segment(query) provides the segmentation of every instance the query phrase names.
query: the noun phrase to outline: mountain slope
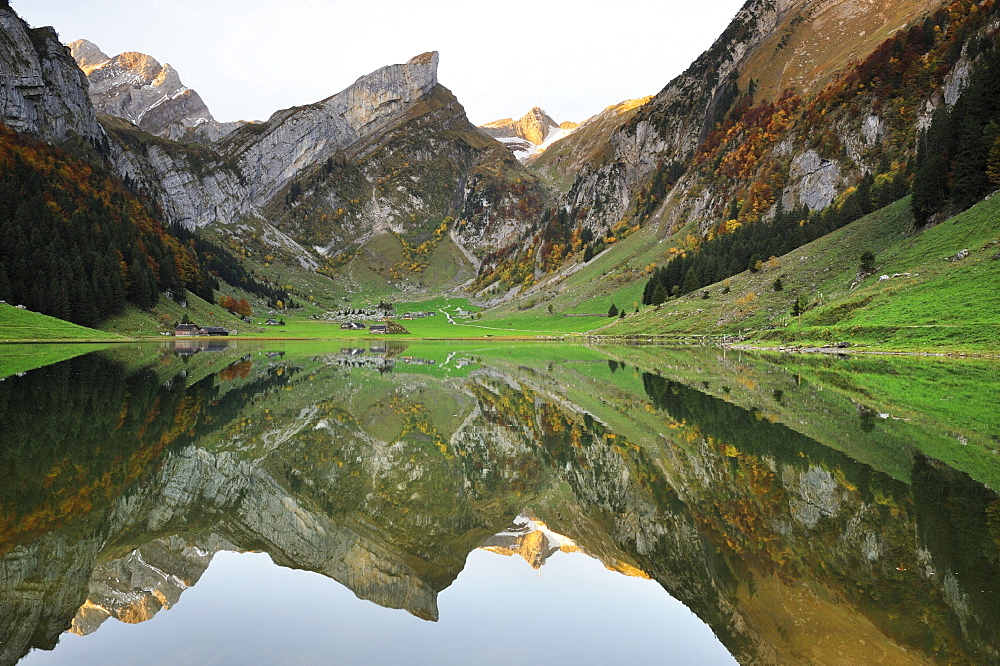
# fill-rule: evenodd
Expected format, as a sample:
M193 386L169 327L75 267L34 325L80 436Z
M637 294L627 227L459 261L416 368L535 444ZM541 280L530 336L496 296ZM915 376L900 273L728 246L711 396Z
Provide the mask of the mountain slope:
M994 3L953 2L943 9L938 1L898 6L912 22L873 49L865 28L884 27L889 15L862 16L863 2L839 3L835 13L852 11L862 34L851 52L865 57L838 71L839 59L827 53L811 87L830 80L819 92L807 86L802 94L789 90L771 99L756 91L758 78L744 77L740 69L760 53L769 35L787 34L818 53L831 47L813 23L801 18L802 4L748 3L719 40L692 67L631 116L585 148L583 129L533 165L550 182L558 184L575 229L566 236L573 249L554 270L534 254L534 282L541 285L520 293L526 298L549 291L582 267L580 263L609 246L612 252L601 262L618 274L617 264L631 263L628 280L644 279L648 270L736 230L784 215L807 215L805 208L822 212L834 228L861 215L852 207L866 197L881 206L905 193L914 164L916 137L938 106L955 104L978 60L995 48L996 9ZM477 286L486 287L516 266L533 259L527 246L481 272ZM617 251L623 238L645 228L642 249L627 256ZM781 65L767 72L754 60L754 77L780 76ZM696 84L707 76L710 86Z
M574 182L576 173L601 159L603 154L610 148L610 137L631 119L641 106L648 102L651 98L647 97L623 102L605 108L602 112L584 121L574 128L572 134L564 137L544 151L531 156L529 166L555 185L561 192L566 193Z
M127 303L148 311L163 295L183 302L187 288L211 302L219 281L208 270L224 273L245 289L288 302L287 295L234 268L235 259L225 248L196 242L181 242L170 223L179 219L175 205L165 217L155 204L178 201L166 193L182 193L195 179L190 172L202 170L210 152L207 148L182 144L146 134L133 125L115 119L99 121L87 93L88 81L52 28L31 29L3 2L0 17L6 29L0 44L2 123L0 130L0 209L5 242L0 249L0 298L82 325L93 326L127 310ZM158 181L148 169L150 153L161 162L184 159L190 170L180 181ZM82 57L98 61L103 54L96 47L83 49ZM154 145L141 159L132 153ZM237 200L240 192L233 187L232 197ZM225 175L237 182L230 169Z
M245 125L209 148L154 138L117 121L104 122L121 147L115 158L120 170L155 196L170 219L191 228L213 227L213 232L248 244L261 255L283 256L306 267L332 273L376 237L399 234L418 255L432 248L423 246L442 223L471 256L482 252L490 244L503 243L520 232L540 203L520 211L513 187L539 203L547 196L502 146L472 126L455 97L437 81L438 54L428 52L402 64L388 66L358 79L352 86L320 102L277 112L266 122ZM467 191L486 206L469 205ZM456 223L462 211L470 211L460 226Z
M0 126L0 233L5 241L0 247L0 299L88 327L124 310L126 301L145 309L155 304L161 292L183 293L184 289L211 294L211 278L198 267L197 257L163 226L158 217L110 174L62 151Z
M107 59L96 45L80 41L72 47L90 74L90 93L106 114L99 125L84 94L89 84L74 67L72 81L37 79L38 91L12 98L5 117L11 122L21 117L48 117L48 110L36 111L31 100L50 98L55 105L70 99L88 111L91 124L86 127L99 159L109 163L129 187L154 201L169 222L192 230L210 228L223 245L236 245L243 254L297 264L301 269L334 273L370 241L387 235L399 237L406 260L392 270L413 275L425 266L424 257L445 233L472 263L491 246L507 243L533 221L549 198L543 189L500 144L470 125L460 104L437 80L438 54L427 53L359 78L352 86L319 102L276 112L267 122L245 125L211 146L169 139L192 127L208 126L212 119L195 93L184 87L175 71L145 55L130 53ZM20 42L5 44L12 64L35 58L37 70L69 65L69 52L53 39L53 57L35 51L23 22L7 9L4 15L23 33ZM19 125L46 140L62 140L64 136L46 131L36 123Z
M782 2L750 1L740 11L720 38L684 72L641 108L634 118L610 139L607 155L579 174L569 203L577 210L589 206L588 225L614 224L625 215L643 186L655 178L656 173L675 161L688 165L718 122L723 121L739 98L750 94L754 103L776 103L786 88L799 96L815 92L817 83L833 78L845 62L827 53L834 48L848 51L853 59L864 58L878 45L889 21L897 22L891 28L919 19L944 4L936 0L894 4L892 13L872 11L868 0L851 0L813 4L795 0ZM704 192L689 180L671 195L676 202L666 219L671 226L692 218L699 221L715 213L737 187L748 188L750 179L743 177L707 201L699 198ZM807 52L821 54L807 82L789 73L786 60L772 58L775 47L770 41L776 36ZM814 159L798 137L781 127L769 130L792 142L785 149L788 161ZM803 163L798 173L785 166L786 184L797 185L813 170ZM837 30L853 30L851 37L835 41L829 29L834 24ZM626 193L597 208L594 203L622 190ZM758 80L772 81L771 87L760 94L755 92ZM847 183L833 182L834 194L844 188ZM832 16L853 18L848 26L844 18L834 21ZM877 131L869 143L877 143L880 138Z
M1000 198L994 197L942 224L913 235L909 198L903 200L763 265L759 272L745 271L726 281L628 317L600 330L600 334L713 334L734 336L748 330L764 331L754 338L770 345L784 343L809 346L828 346L847 341L851 347L944 352L995 350L999 343L996 334L1000 304L994 285L1000 283ZM861 255L867 251L875 255L871 271L861 271ZM792 314L797 299L804 313L799 319Z

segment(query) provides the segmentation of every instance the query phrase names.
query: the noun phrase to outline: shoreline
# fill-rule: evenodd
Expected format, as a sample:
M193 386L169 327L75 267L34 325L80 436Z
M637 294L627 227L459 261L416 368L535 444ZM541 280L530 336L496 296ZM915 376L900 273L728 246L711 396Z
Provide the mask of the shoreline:
M518 335L508 336L496 335L457 337L370 336L360 337L329 337L317 336L295 337L273 336L195 336L123 337L112 339L46 339L0 340L0 348L13 345L80 344L101 344L116 345L137 343L141 344L186 341L200 341L313 342L320 341L354 343L365 341L394 341L410 343L429 342L511 342L590 343L629 346L708 346L739 351L752 351L788 354L861 355L905 356L947 358L1000 358L1000 350L962 349L938 352L915 349L881 349L864 347L831 345L821 346L810 345L796 346L786 345L768 346L726 341L726 336L610 335L591 335L584 333L536 336Z

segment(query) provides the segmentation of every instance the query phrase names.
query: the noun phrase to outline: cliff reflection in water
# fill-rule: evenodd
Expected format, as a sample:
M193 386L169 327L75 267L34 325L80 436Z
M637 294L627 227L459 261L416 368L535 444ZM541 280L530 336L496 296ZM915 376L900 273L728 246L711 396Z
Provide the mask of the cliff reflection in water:
M709 352L551 347L514 356L503 350L377 348L301 354L289 345L278 351L249 348L117 351L84 356L0 382L0 466L9 471L0 487L0 663L14 662L33 647L52 649L64 631L91 634L108 618L138 623L177 603L221 550L265 552L279 565L319 572L380 605L437 620L437 594L453 582L475 547L522 556L537 568L558 551L582 551L623 574L650 577L704 620L740 662L758 663L824 662L828 655L855 662L996 662L999 658L1000 502L989 486L997 477L995 415L924 411L897 416L890 378L947 375L949 392L982 391L993 366L907 366L905 361L798 360L789 373L785 360ZM886 393L875 405L865 382L877 382Z

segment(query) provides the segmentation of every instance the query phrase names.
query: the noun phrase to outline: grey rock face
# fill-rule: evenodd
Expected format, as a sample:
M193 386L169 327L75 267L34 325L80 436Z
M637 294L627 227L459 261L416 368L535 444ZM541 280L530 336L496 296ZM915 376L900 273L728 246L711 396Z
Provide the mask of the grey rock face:
M167 144L146 143L137 145L117 145L112 148L112 157L119 173L144 186L161 204L168 219L192 229L218 220L225 221L235 220L253 211L246 188L237 172L225 166L217 155L207 150Z
M790 497L789 504L792 517L801 524L810 529L814 528L821 518L835 515L845 498L843 490L828 471L813 465L808 471L797 473L788 468L782 469L782 483L798 495Z
M815 150L809 149L796 157L791 164L789 175L792 185L785 191L783 203L789 209L798 204L804 204L811 210L821 210L833 202L842 183L842 175L839 163L821 157Z
M305 168L335 155L338 150L347 150L354 155L365 152L364 142L381 134L399 122L420 98L430 93L437 84L438 53L421 54L404 64L387 66L357 80L352 86L318 103L277 112L265 123L245 127L226 138L220 147L221 151L237 161L246 177L254 200L259 205L269 202L296 175Z
M48 27L32 29L4 3L0 7L0 122L15 130L34 134L44 141L58 145L74 137L82 137L97 143L105 138L86 94L86 81L67 49L60 43L54 30Z

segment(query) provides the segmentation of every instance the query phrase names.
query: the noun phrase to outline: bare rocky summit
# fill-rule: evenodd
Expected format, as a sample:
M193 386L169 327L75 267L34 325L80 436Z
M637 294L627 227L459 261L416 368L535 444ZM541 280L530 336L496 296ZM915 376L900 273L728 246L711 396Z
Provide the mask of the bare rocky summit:
M438 53L420 54L403 64L389 65L360 78L348 88L317 103L278 111L265 122L248 127L227 137L222 146L223 151L237 159L259 205L265 205L304 168L334 156L338 150L353 153L365 152L366 140L380 136L399 122L417 103L437 86Z
M515 136L536 145L542 144L550 132L559 129L560 125L540 107L535 107L516 121L510 118L494 121L482 126L483 131L495 137Z
M85 39L79 39L67 45L70 49L71 54L81 69L86 73L94 67L110 59L110 57L99 48L96 44Z
M197 92L183 84L177 71L168 64L161 64L151 56L136 52L125 52L109 58L95 43L81 39L68 44L71 54L88 78L90 99L98 113L119 117L154 135L177 140L194 140L204 143L214 142L239 127L242 123L219 123L212 115L207 106Z
M548 141L575 129L578 124L571 122L558 123L542 109L536 106L519 119L506 118L488 123L479 127L483 132L497 139L511 150L518 158L523 160L537 151L537 147L544 144Z

